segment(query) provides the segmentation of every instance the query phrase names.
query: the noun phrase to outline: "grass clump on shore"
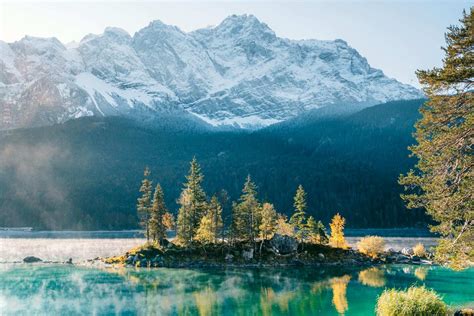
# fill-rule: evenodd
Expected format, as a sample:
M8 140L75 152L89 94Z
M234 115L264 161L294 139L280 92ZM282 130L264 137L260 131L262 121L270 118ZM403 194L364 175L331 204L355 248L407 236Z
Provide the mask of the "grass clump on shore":
M425 258L427 254L426 250L423 244L421 243L417 243L413 248L413 252L415 256Z
M448 312L447 306L436 292L435 292L422 286L420 287L411 287L404 291L404 290L389 289L384 291L378 298L376 306L376 314L379 316L410 316L414 315L423 316L445 316Z
M362 253L372 258L376 258L382 253L383 253L385 246L385 242L383 238L382 237L374 236L367 236L363 238L357 243L357 249Z

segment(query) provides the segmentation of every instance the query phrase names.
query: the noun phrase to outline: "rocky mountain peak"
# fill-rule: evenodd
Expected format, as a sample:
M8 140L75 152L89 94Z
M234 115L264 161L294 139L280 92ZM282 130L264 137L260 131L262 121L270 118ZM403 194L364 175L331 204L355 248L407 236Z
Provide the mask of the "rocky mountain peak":
M188 33L157 20L152 22L133 36L119 28L107 27L101 35L88 34L78 43L67 47L55 38L42 38L26 37L15 43L0 42L0 129L51 124L86 115L118 115L150 118L159 117L163 111L185 111L213 126L234 126L242 128L256 128L283 121L309 110L335 104L373 104L402 99L414 99L423 96L419 90L385 76L382 71L371 67L366 59L344 41L294 40L280 38L265 24L252 15L231 15L217 26Z

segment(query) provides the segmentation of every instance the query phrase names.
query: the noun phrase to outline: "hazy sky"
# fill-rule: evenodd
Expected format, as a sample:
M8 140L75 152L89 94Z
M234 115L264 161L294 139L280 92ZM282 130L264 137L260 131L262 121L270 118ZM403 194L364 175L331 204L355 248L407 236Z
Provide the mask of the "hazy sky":
M444 45L444 33L448 25L457 23L463 9L468 9L473 1L392 1L334 1L228 1L224 0L211 2L197 1L178 1L168 2L148 1L132 2L96 1L8 1L0 0L0 40L11 42L21 39L25 34L43 37L56 37L63 42L78 41L88 33L101 33L106 26L115 26L123 28L132 34L152 21L158 19L168 24L175 25L186 31L217 24L228 15L248 13L253 14L272 28L278 36L294 39L343 39L365 56L373 67L382 69L387 75L403 82L418 86L414 71L419 68L430 68L440 64L443 55L440 46Z

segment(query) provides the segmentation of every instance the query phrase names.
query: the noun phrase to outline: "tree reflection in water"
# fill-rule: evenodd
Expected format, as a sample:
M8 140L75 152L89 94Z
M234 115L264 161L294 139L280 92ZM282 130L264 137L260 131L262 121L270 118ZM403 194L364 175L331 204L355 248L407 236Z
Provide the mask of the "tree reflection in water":
M344 314L348 310L347 291L347 286L351 278L348 274L344 276L330 279L330 283L333 293L333 297L332 301L334 306L339 314Z
M360 283L371 287L381 287L385 286L386 282L385 275L384 271L376 267L372 267L359 272L358 279Z
M426 279L429 269L425 267L420 267L416 269L415 269L414 273L415 277L422 281L424 281Z
M209 285L203 290L193 293L194 299L195 297L196 306L200 316L208 316L218 314L217 305L217 301L218 301L216 292Z
M466 304L472 296L469 287L459 292L454 284L472 284L473 270L455 273L440 267L381 266L360 271L356 268L328 267L319 267L259 269L229 269L197 270L175 269L102 269L64 265L16 265L0 267L0 314L15 315L30 314L51 315L177 315L328 315L349 313L361 314L365 311L373 311L377 297L385 287L407 287L423 279L425 284L445 295L450 304ZM433 275L435 282L426 276L428 272Z
M106 271L118 274L143 293L145 314L170 314L181 315L194 314L202 316L219 315L226 314L227 309L233 310L234 314L279 315L316 313L329 301L338 313L343 314L348 310L348 303L346 294L351 275L347 274L341 275L340 271L306 269L299 271L279 269L253 270L219 270L210 272L197 270L151 269L109 269ZM335 278L330 276L336 274Z

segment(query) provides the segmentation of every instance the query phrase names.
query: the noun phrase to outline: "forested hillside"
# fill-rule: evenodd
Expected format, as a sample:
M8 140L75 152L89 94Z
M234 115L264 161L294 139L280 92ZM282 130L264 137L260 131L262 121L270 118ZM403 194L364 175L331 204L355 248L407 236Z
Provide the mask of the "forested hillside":
M5 132L0 140L0 226L30 226L49 229L116 229L135 228L137 223L135 206L144 167L150 166L152 180L161 182L167 204L171 211L177 212L176 202L192 157L196 155L205 176L204 188L210 196L224 188L230 198L224 209L224 217L229 214L231 201L238 198L246 175L250 174L257 185L260 199L272 202L280 213L291 214L294 194L298 184L302 184L308 195L308 213L326 223L338 211L346 218L349 227L381 227L412 226L426 219L422 212L405 209L399 197L401 189L397 182L398 175L406 171L413 163L408 156L407 146L413 143L412 130L422 100L382 104L350 114L337 116L320 115L316 112L254 132L238 131L216 131L199 127L195 121L190 129L188 121L165 124L159 121L146 125L118 117L100 118L83 118L54 126Z

